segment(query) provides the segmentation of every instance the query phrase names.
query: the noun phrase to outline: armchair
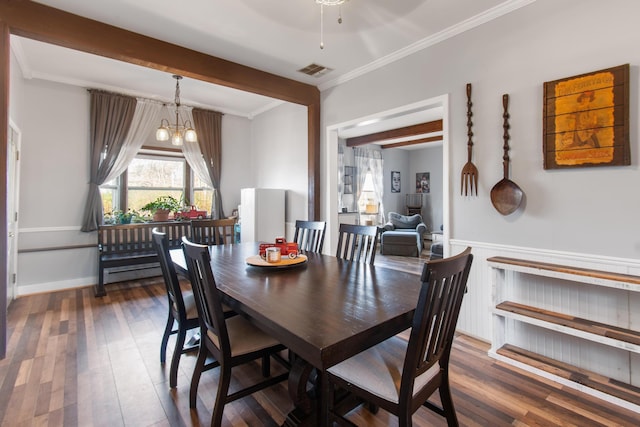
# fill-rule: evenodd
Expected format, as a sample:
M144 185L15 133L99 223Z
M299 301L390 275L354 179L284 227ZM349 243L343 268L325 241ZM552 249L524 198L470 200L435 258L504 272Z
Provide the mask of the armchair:
M409 215L411 216L403 215L391 211L388 215L388 222L382 227L381 244L381 254L386 255L414 256L419 257L423 248L423 244L424 234L429 231L420 214Z

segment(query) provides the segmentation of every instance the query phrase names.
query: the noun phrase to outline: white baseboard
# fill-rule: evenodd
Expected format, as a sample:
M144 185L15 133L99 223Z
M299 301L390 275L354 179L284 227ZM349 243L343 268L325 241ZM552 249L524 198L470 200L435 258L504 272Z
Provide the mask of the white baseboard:
M27 285L16 286L16 295L17 297L50 292L94 286L97 282L97 276L89 277L53 282L47 282Z
M51 292L94 286L98 283L98 276L93 276L88 277L52 282L46 282L27 285L20 285L16 287L16 297ZM155 266L151 267L145 265L140 268L123 267L105 270L105 285L112 283L130 280L135 280L144 278L161 276L162 273L159 267Z

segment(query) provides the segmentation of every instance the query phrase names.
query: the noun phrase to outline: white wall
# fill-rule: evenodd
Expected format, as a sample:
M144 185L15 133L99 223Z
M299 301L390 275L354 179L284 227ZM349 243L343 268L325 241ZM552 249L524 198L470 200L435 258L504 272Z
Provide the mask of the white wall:
M19 111L22 136L18 247L19 251L38 248L88 244L96 244L96 234L79 232L88 187L89 173L88 121L89 95L85 89L37 80L22 80L21 76L11 73L12 85L22 86L21 93L11 94L11 102ZM20 253L18 257L18 295L28 292L91 284L97 268L97 248L29 253Z
M511 250L543 250L547 253L580 253L606 258L612 262L637 261L640 256L640 235L636 233L640 199L633 194L634 183L640 180L638 165L638 68L640 52L637 48L640 32L636 22L640 9L640 1L622 0L611 3L594 0L538 0L532 4L379 69L322 92L322 129L395 108L449 94L449 167L450 231L453 241L482 245L490 249L499 246L502 254ZM544 171L542 167L542 91L544 82L625 64L631 63L630 121L631 166ZM511 95L511 177L526 193L526 201L519 211L507 217L498 214L490 202L490 190L502 177L502 96L505 92ZM466 83L473 83L474 141L474 162L480 171L478 197L463 197L459 195L460 171L466 160ZM480 306L481 317L461 323L463 330L472 330L475 335L490 339L489 306ZM472 294L485 295L490 293L481 277L484 273L483 259L476 259L474 269L478 275L470 280L470 301L474 301ZM326 139L322 137L323 166L328 165ZM327 181L327 171L323 169L323 183Z
M226 215L231 215L232 211L237 208L240 203L240 199L241 189L254 186L253 166L254 158L248 154L251 150L252 145L251 136L251 120L242 117L225 114L222 120L222 140L223 144L222 155L221 186L221 192L223 208Z
M389 212L405 213L405 194L413 192L413 186L409 171L409 159L411 151L399 149L381 149L383 160L383 184L384 188L383 201L387 218ZM401 184L400 193L391 193L391 171L396 171L400 172Z
M13 100L9 104L9 117L19 128L22 121L23 103L22 98L23 100L24 87L22 78L13 78L13 76L19 76L21 72L15 56L11 50L10 63L10 96Z
M254 178L254 186L262 188L281 188L286 189L286 204L285 217L287 223L295 223L295 219L308 219L308 167L307 108L296 104L285 103L254 118L252 122L251 132L252 136L252 150L249 156L254 167L251 171L246 161L242 162L240 167L248 173L252 173Z
M410 152L409 183L407 189L408 193L416 192L416 174L427 172L430 174L430 192L423 194L423 206L422 213L424 221L430 231L439 230L443 222L443 149L441 145Z

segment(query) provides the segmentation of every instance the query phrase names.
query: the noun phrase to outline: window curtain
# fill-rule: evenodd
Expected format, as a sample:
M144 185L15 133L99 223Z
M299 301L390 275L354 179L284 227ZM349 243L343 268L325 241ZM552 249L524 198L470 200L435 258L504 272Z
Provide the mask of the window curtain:
M354 147L354 157L357 169L358 185L356 202L359 203L367 172L371 172L375 196L379 203L377 219L379 224L383 223L385 219L384 206L382 199L383 193L383 159L380 151L367 148Z
M379 202L378 215L378 223L382 225L385 221L385 214L383 200L383 161L381 152L377 150L370 150L371 155L369 159L369 164L372 175L376 197Z
M104 182L108 182L122 174L133 160L148 137L153 134L160 121L161 111L163 107L162 103L155 101L146 99L138 98L130 129L110 173L108 175Z
M367 172L369 169L369 154L367 149L359 147L354 147L354 159L357 170L356 173L358 183L357 188L355 200L356 210L360 211L360 207L359 204L363 189Z
M209 187L214 188L204 159L198 141L187 141L185 140L182 148L183 154L187 162L197 176ZM191 123L194 123L192 108L187 107L184 114ZM200 133L196 130L199 140L200 138ZM211 210L212 218L214 210Z
M194 127L198 136L198 144L200 148L208 176L214 190L211 211L211 218L216 219L225 218L220 192L221 162L221 131L222 113L206 110L194 108L192 112Z
M112 170L130 129L137 103L135 98L127 96L94 90L90 90L90 179L88 196L83 219L82 231L87 232L97 230L102 221L102 204L99 186L104 183Z

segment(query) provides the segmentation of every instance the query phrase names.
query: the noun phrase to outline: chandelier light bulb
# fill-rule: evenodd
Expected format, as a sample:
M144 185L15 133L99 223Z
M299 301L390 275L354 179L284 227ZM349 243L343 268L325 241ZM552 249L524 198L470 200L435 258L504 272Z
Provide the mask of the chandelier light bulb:
M180 132L179 131L175 131L173 135L171 141L172 145L177 146L182 146L183 144L183 138Z
M194 129L192 128L187 128L185 132L184 139L189 142L197 142L197 135Z
M169 129L162 122L161 125L157 130L156 133L156 139L159 141L164 142L168 141L170 136Z

